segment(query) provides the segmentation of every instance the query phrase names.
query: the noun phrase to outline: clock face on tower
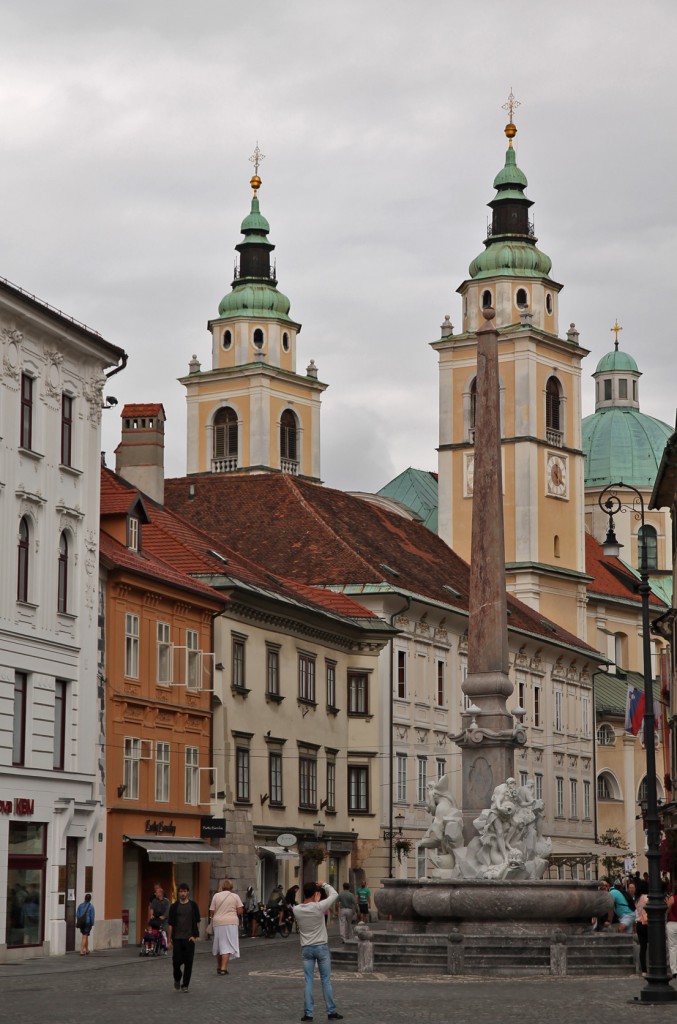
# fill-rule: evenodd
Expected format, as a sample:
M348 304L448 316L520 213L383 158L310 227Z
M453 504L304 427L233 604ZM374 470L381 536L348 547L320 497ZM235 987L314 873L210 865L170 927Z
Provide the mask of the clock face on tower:
M546 471L546 490L548 495L559 497L567 497L568 493L568 484L567 461L566 457L552 452L547 454Z

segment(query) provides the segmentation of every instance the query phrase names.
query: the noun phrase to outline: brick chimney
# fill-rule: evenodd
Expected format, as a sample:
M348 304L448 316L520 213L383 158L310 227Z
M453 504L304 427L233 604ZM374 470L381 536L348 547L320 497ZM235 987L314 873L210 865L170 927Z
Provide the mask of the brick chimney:
M165 413L162 404L126 404L121 414L122 425L121 440L115 451L116 459L116 473L160 504L164 504L164 435Z

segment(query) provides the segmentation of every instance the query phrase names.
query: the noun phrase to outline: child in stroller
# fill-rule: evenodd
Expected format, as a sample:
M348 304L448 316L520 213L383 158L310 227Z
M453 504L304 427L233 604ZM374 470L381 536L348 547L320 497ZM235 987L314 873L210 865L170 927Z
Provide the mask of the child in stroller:
M167 950L167 939L166 934L161 927L161 922L155 918L150 918L143 936L142 945L140 956L158 956L166 954Z

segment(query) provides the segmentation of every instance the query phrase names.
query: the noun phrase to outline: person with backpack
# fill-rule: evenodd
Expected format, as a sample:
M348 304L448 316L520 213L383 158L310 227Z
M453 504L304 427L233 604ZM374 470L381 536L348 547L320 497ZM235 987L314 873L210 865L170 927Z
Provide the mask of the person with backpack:
M80 956L89 955L89 939L95 920L95 910L91 900L91 894L86 892L83 902L79 904L76 910L76 927L81 931Z
M610 894L613 900L613 911L609 912L618 918L618 932L624 932L629 929L634 931L636 916L636 908L633 898L623 886L619 879L610 890Z

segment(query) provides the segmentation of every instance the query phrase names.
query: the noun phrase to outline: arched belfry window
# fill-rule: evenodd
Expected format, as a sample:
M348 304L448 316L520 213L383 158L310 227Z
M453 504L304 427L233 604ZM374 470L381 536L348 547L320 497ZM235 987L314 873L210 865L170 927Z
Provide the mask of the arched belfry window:
M68 610L68 574L69 548L67 534L63 531L60 537L58 563L58 584L57 609L59 613L66 613Z
M490 308L492 305L492 294L490 290L487 289L482 292L482 301L481 299L483 309Z
M18 555L17 588L17 600L21 602L27 602L29 591L29 559L30 531L28 519L24 516L21 520L19 526Z
M280 453L281 467L283 471L294 473L298 472L298 426L295 414L289 410L285 410L282 414L280 424Z
M528 308L528 294L525 288L519 288L516 293L516 304L519 309L524 310Z
M563 442L562 419L562 397L560 384L556 377L550 377L547 382L546 387L546 439L551 445L561 446Z
M238 420L235 411L229 407L219 409L214 419L213 428L213 460L212 467L214 472L225 472L232 471L238 468Z
M264 336L263 331L259 328L255 328L253 336L253 341L256 348L261 349L264 344Z
M657 531L651 524L640 528L638 532L638 554L639 568L642 569L642 549L643 545L646 559L646 568L650 570L658 568L657 561Z

